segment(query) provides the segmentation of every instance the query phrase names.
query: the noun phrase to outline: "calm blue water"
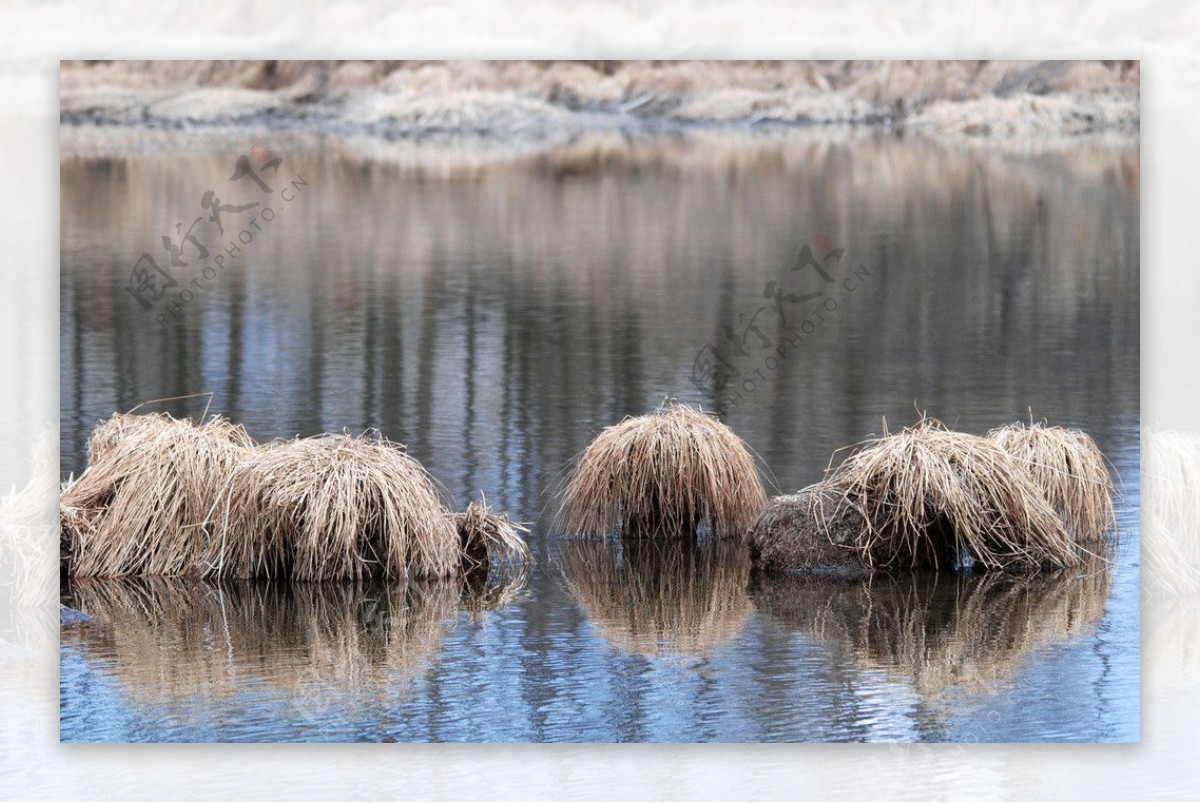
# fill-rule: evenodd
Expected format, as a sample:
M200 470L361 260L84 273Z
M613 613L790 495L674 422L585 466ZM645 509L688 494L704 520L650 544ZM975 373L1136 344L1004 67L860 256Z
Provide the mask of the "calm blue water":
M375 427L408 447L462 504L479 493L532 526L537 566L528 576L403 587L215 586L164 581L70 583L63 597L95 620L62 633L61 734L63 741L891 741L1135 741L1139 734L1138 469L1138 157L1135 151L1082 144L1068 152L1018 156L881 137L830 138L826 133L763 137L697 134L483 161L450 148L401 157L316 138L266 143L301 185L249 244L165 326L124 290L133 261L194 213L203 190L222 185L245 142L231 140L103 157L65 153L62 160L62 456L64 477L86 466L86 438L97 421L146 400L211 390L211 409L242 423L259 439ZM840 587L750 577L737 550L709 547L688 554L637 551L552 538L553 492L570 461L602 426L651 409L669 395L723 411L723 417L762 457L778 490L790 492L819 479L834 450L927 413L973 433L1030 415L1089 431L1121 474L1120 537L1108 564L1075 578L914 577ZM827 283L813 267L791 270L805 245L819 256L844 247ZM202 414L207 398L158 405L180 414Z

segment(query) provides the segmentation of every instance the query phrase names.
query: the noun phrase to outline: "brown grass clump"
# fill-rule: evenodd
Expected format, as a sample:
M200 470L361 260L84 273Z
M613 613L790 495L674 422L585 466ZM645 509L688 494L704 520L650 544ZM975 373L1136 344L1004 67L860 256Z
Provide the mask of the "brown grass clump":
M530 532L524 526L510 521L507 514L494 511L484 499L470 503L466 510L454 514L454 523L460 539L463 563L467 568L484 567L494 562L502 564L527 564L531 559L530 552L521 534Z
M859 511L864 523L854 545L867 566L886 568L952 567L963 554L986 569L1068 568L1080 563L1072 540L1048 502L1021 465L998 446L984 438L950 430L934 419L925 419L895 435L884 436L859 449L832 472L828 481L838 488L843 503Z
M712 540L701 544L673 541L627 540L620 542L572 541L563 549L562 566L569 591L608 642L627 652L651 656L676 655L706 656L738 634L753 609L746 592L749 568L745 552L737 542Z
M59 501L64 552L70 572L76 576L179 575L197 572L208 546L204 522L224 480L254 444L243 428L217 416L199 424L162 414L146 415L116 414L96 429L89 444L89 465L82 475L64 488Z
M850 581L807 576L759 575L750 590L756 608L830 646L868 670L880 670L909 680L917 692L932 697L953 689L984 689L1013 676L1034 650L1089 633L1102 616L1111 585L1111 565L1100 556L1089 556L1082 570L1018 575L992 572L979 574L920 572Z
M328 435L270 443L248 453L230 474L213 510L211 549L207 556L207 572L215 576L284 577L302 581L362 578L382 574L392 577L449 577L459 572L461 549L453 517L443 505L436 484L423 467L396 444L376 433L362 436Z
M1082 431L1038 424L1015 423L992 430L986 437L1012 456L1024 466L1051 505L1057 512L1067 530L1079 541L1095 541L1116 525L1112 497L1115 490L1103 455L1091 437Z
M706 524L721 538L742 534L766 500L754 460L743 441L715 417L678 403L668 403L652 414L629 418L602 431L585 450L566 487L562 509L566 530L575 535L604 535L618 530L624 535L692 536L699 525Z

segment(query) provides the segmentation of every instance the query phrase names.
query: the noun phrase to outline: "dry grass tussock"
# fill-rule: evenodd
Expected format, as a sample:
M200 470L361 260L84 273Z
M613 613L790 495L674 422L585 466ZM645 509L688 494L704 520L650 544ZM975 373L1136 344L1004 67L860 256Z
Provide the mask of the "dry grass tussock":
M808 529L792 534L803 541L806 536L828 539L834 547L852 549L866 569L952 568L965 556L984 569L1070 568L1080 564L1078 550L1050 504L1020 463L988 439L950 430L934 419L922 419L918 424L861 446L788 513ZM756 527L755 534L761 552L764 527Z
M580 540L566 543L560 560L569 591L607 641L627 652L651 656L706 656L738 634L753 608L746 593L750 563L738 542L710 540L700 544L673 541L629 540L620 543Z
M1018 461L1028 472L1074 538L1080 541L1097 541L1116 526L1112 497L1115 489L1103 455L1091 437L1079 430L1036 424L1015 423L989 431L986 437Z
M955 689L982 690L1011 678L1035 650L1089 633L1102 616L1111 584L1111 565L1099 556L1089 556L1080 570L1023 574L989 572L978 574L922 572L849 581L807 576L757 575L750 591L756 608L835 649L866 670L881 670L911 682L916 691L930 697Z
M89 621L63 630L63 637L102 657L117 677L137 698L169 702L182 696L223 697L244 691L248 680L274 687L319 694L322 687L386 693L420 675L435 661L446 634L452 630L463 610L475 619L515 601L528 577L521 570L508 573L401 582L280 583L256 581L220 581L174 578L78 578L66 587L70 604L94 617Z
M89 468L64 488L60 498L61 554L70 574L81 577L168 576L255 577L307 581L372 577L447 577L492 563L519 564L531 559L519 527L481 501L457 515L444 505L436 481L401 447L378 434L321 436L255 445L242 428L217 417L198 424L164 415L117 414L99 426L89 441Z
M460 541L463 565L469 569L484 568L496 563L503 565L513 564L524 565L531 561L530 551L521 533L529 533L528 529L520 524L510 521L507 514L494 511L484 497L477 501L472 501L465 510L454 514L454 522Z
M207 572L215 576L286 577L303 581L367 577L380 574L396 577L447 577L459 571L459 538L451 513L443 506L437 485L421 465L401 448L376 433L361 436L327 435L269 443L252 451L228 474L213 509L210 549L206 556Z
M741 439L717 418L673 401L650 414L627 419L602 431L585 450L564 488L560 521L570 534L599 536L618 531L627 536L659 535L691 537L700 525L706 525L719 537L739 536L746 530L766 499L752 454Z
M863 561L858 545L867 526L860 512L845 502L844 493L834 482L819 482L795 494L772 498L754 522L746 537L753 566L761 570L846 578L865 576L871 572L871 567Z
M955 558L966 553L983 568L1066 568L1078 565L1079 558L1070 537L1041 492L1018 462L985 438L950 430L934 419L925 419L898 434L885 436L857 450L833 472L831 480L843 489L843 499L861 513L866 524L857 546L866 564L894 568L953 566Z
M203 523L217 500L222 481L254 447L244 428L217 416L198 424L160 413L151 415L116 414L96 428L89 443L89 465L82 475L63 488L59 502L64 554L72 574L83 576L174 575L198 573L207 549L207 536Z

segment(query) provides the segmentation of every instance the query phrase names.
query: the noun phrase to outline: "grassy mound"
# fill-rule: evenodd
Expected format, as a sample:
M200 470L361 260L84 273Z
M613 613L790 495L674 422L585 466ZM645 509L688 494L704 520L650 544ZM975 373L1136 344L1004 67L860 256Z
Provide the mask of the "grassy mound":
M146 415L116 414L98 427L89 442L89 467L61 491L60 514L65 562L69 571L76 576L183 575L199 573L208 547L204 523L224 481L242 459L251 454L253 443L243 428L216 416L200 424L162 414Z
M393 577L448 577L460 571L460 537L431 476L403 448L378 435L324 435L267 444L254 450L229 474L213 517L209 573L219 576L289 577L295 580L355 579L381 574Z
M753 457L740 438L713 416L680 404L669 403L650 415L629 418L602 431L585 450L566 486L561 516L569 533L579 535L603 535L617 531L630 536L693 536L700 525L707 525L719 537L739 536L746 530L766 500Z
M1095 541L1116 526L1112 498L1114 488L1104 457L1091 437L1082 431L1036 424L1015 423L990 431L986 437L1022 464L1062 519L1065 528L1079 541Z

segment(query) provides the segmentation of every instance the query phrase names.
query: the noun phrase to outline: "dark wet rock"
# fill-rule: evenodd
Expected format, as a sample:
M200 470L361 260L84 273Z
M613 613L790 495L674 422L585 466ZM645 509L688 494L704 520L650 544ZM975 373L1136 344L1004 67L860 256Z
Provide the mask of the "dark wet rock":
M818 485L806 489L797 494L772 499L753 524L748 534L752 561L755 569L770 572L782 572L848 579L862 577L871 573L870 567L865 564L854 547L857 535L865 524L858 511L838 501L833 492Z
M60 626L66 626L78 624L91 621L92 617L84 612L60 604Z

